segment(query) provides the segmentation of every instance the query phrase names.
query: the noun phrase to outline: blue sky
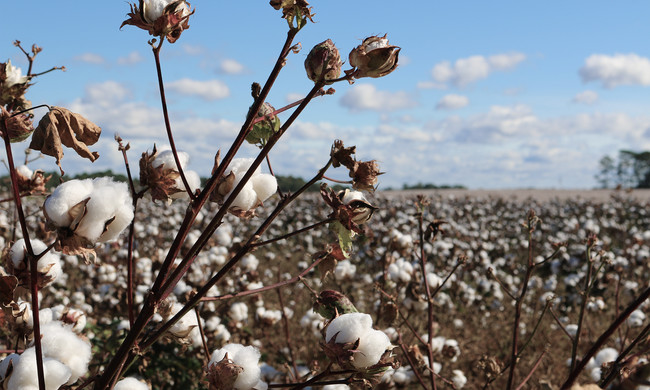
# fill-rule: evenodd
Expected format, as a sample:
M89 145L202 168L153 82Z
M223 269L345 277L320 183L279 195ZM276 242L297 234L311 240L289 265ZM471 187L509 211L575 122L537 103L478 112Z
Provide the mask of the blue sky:
M512 1L405 1L313 1L316 23L307 25L297 37L304 49L290 58L268 100L276 109L305 94L312 85L304 74L303 61L312 46L330 37L344 56L367 36L388 34L391 43L402 47L399 68L382 79L360 79L352 86L336 84L337 93L314 101L270 156L276 173L309 177L327 160L332 140L340 138L348 145L357 145L358 159L377 159L385 172L379 188L398 187L405 183L461 184L471 188L591 188L597 185L594 179L600 157L623 149L650 150L650 119L647 96L650 83L650 1L562 1L532 2ZM113 137L116 132L132 145L130 158L135 162L144 150L166 143L157 88L154 62L146 32L131 26L118 29L130 8L127 2L25 1L15 17L4 18L0 28L0 60L26 68L26 60L12 42L19 38L27 48L34 42L45 49L36 58L35 71L65 64L67 71L40 76L27 94L33 102L65 106L88 117L104 129L97 147L102 157L92 165L67 152L62 164L69 173L104 169L123 170ZM227 149L251 102L250 83L265 81L284 39L287 23L264 1L243 0L236 2L198 0L191 3L197 12L190 17L190 27L175 44L163 45L163 71L178 147L192 154L191 168L207 176L216 148ZM33 164L51 169L54 161L48 157ZM246 146L241 156L251 156L257 149ZM347 173L334 171L329 175L343 179ZM19 155L28 143L15 145Z

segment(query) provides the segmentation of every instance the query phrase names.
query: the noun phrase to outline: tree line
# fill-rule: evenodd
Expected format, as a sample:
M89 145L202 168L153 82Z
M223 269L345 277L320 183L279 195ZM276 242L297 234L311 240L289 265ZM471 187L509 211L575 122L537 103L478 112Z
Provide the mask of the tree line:
M617 157L606 155L599 162L599 169L595 177L601 188L611 188L615 187L630 188L650 188L650 151L646 151L636 152L628 150L620 150Z

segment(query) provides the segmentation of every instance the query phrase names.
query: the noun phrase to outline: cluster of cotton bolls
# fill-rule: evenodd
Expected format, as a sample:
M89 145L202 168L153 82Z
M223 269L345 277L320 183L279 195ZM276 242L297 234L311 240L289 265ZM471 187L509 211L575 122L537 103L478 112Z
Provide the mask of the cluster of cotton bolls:
M328 325L326 329L325 340L328 343L342 344L351 343L358 343L351 357L351 365L359 369L367 368L377 364L386 351L390 349L391 343L387 335L383 332L372 327L373 321L370 315L363 313L347 313L333 319Z
M62 269L60 255L53 251L48 251L48 246L40 240L31 238L30 243L35 256L45 253L38 259L36 268L38 272L39 282L39 287L43 287L56 281L63 272ZM28 272L29 266L27 256L27 247L24 239L19 239L12 246L9 251L9 257L11 264L12 273L28 282Z

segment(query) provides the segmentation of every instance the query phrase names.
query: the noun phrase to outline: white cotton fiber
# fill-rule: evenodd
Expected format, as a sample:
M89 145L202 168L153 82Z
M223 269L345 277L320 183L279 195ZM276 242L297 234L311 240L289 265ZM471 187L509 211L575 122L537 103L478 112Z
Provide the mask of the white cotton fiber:
M145 383L133 377L126 377L116 383L113 390L149 390L149 386Z
M391 345L388 336L384 333L378 330L372 329L372 319L370 315L363 313L347 313L336 318L330 322L326 331L325 342L348 343L354 343L358 338L359 342L357 350L354 354L352 364L358 368L365 368L378 363L382 355Z
M130 193L126 183L116 182L109 178L95 178L97 179L71 180L59 185L51 195L45 201L44 210L49 220L59 227L70 227L74 217L69 213L71 207L88 198L86 205L85 213L76 228L75 233L93 242L105 242L113 240L126 228L133 218L133 207Z
M62 269L60 256L51 250L42 256L37 263L37 269L39 273L43 274L48 283L40 286L42 287L53 282L63 273ZM26 248L24 239L19 239L12 246L9 252L9 256L15 269L27 269L28 265L25 260ZM35 255L39 255L47 249L47 245L38 239L30 240L33 251Z
M233 202L231 207L243 210L249 210L267 199L277 191L277 181L273 175L261 173L261 168L257 167L253 173L249 181L245 184L240 192ZM236 176L233 185L233 189L238 185L243 177L254 161L254 158L238 158L232 160L225 173L226 176L232 172ZM229 192L226 197L231 196Z
M276 179L274 175L268 174L259 174L251 178L252 185L255 192L259 201L263 202L276 192L278 184Z
M68 212L70 208L85 199L89 197L93 189L93 182L90 178L83 180L71 180L63 183L56 187L54 191L46 200L44 204L44 210L51 221L60 227L67 227L72 223L73 219Z
M223 348L216 350L212 353L209 365L216 364L222 360L227 353L230 360L235 364L243 368L243 370L238 376L234 384L234 389L250 389L256 386L260 380L261 376L261 370L259 366L259 359L261 355L258 349L252 346L244 346L240 344L226 344Z
M71 384L75 382L88 371L88 364L91 358L91 348L90 344L80 338L67 326L58 321L55 321L41 326L41 343L44 357L48 357L58 360L70 369L70 376L67 384Z
M248 306L243 302L238 302L232 304L229 310L228 314L234 321L238 322L242 322L246 320L248 316Z
M30 347L23 352L17 362L14 362L14 368L7 385L7 390L15 390L38 389L38 381L35 347ZM50 358L44 356L43 363L46 390L57 390L69 380L71 373L70 369L56 359Z
M16 171L22 176L31 179L33 175L33 171L30 169L25 165L22 165L18 167L17 166Z
M188 336L192 329L198 326L197 318L194 311L189 311L182 317L173 325L169 328L168 332L172 334L177 337L183 338ZM172 305L171 314L165 319L168 320L175 316L182 309L184 305L177 302Z
M188 170L185 168L189 162L190 158L189 154L185 152L179 151L177 153L180 164L191 191L194 192L199 188L201 183L199 174L194 171ZM178 173L178 168L175 162L172 150L165 150L159 152L156 157L151 163L152 167L156 168L162 165L164 169L172 169ZM175 187L181 191L171 194L169 198L176 199L185 198L188 196L181 177L180 176L175 179Z

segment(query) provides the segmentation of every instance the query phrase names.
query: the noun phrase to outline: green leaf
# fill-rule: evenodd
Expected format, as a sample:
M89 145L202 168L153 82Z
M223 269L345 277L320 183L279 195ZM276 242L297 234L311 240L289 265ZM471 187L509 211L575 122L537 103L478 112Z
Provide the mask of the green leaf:
M345 257L345 258L349 258L349 252L353 249L352 242L352 237L354 236L354 232L351 231L346 228L338 221L333 221L329 226L332 231L336 233L338 237L339 245Z

